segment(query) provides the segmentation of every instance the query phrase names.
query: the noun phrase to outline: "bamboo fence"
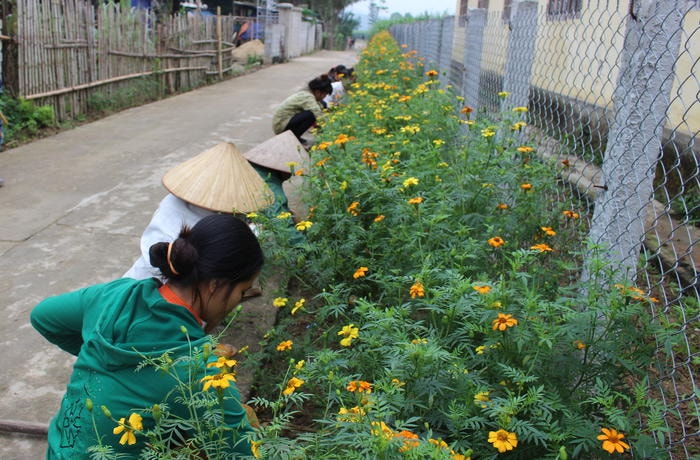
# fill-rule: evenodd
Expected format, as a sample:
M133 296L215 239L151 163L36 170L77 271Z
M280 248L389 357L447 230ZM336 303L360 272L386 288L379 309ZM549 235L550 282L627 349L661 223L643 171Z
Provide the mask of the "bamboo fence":
M92 98L97 97L107 100L133 85L135 79L150 79L156 83L160 95L186 90L205 84L210 77L223 78L233 67L231 39L237 17L216 15L174 15L160 20L148 9L122 9L119 4L110 3L93 6L91 2L82 0L63 0L59 2L42 0L24 0L17 3L16 37L18 48L17 79L19 96L37 103L52 105L58 122L88 113Z

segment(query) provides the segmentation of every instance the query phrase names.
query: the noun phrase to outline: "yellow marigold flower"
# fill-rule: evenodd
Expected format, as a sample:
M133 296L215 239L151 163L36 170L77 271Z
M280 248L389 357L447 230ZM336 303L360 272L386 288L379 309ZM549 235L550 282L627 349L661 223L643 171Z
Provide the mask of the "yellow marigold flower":
M338 412L339 417L337 418L341 421L350 422L358 422L362 416L366 415L366 411L362 408L357 406L355 406L349 409L341 407Z
M510 207L507 204L503 203L499 203L496 207L497 209L502 210L508 209Z
M501 453L514 449L518 443L516 434L502 429L497 430L499 431L493 431L489 432L488 438L488 442Z
M291 310L291 314L294 315L297 311L303 307L305 303L305 299L302 298L297 301L294 306Z
M286 163L286 166L291 169L295 168L298 164L297 162L293 161Z
M484 354L484 353L486 350L486 346L482 346L484 345L480 346L477 346L475 349L476 354Z
M405 386L405 382L400 381L399 379L393 378L391 381L391 382L395 387L399 388L403 386Z
M304 231L309 229L313 224L312 222L308 221L300 221L302 222L297 223L295 227L298 231Z
M408 200L408 204L412 204L416 205L421 203L424 201L423 197L415 197Z
M527 146L521 146L516 148L517 151L523 153L530 153L534 151L535 150L531 147Z
M279 308L286 306L288 302L288 298L280 297L278 297L273 300L273 306Z
M582 350L586 348L587 347L585 343L579 340L575 340L573 343L573 344L577 349Z
M439 75L438 71L432 69L428 71L427 71L425 75L429 77L434 77Z
M261 458L260 448L261 442L259 441L252 441L251 444L251 451L253 454L254 458L259 459Z
M445 141L441 139L435 139L431 142L437 147L439 147L445 144Z
M411 98L411 96L407 95L403 95L398 98L398 102L408 102Z
M353 201L347 208L347 212L353 215L353 216L357 216L359 214L360 208L360 203L356 201Z
M481 133L482 137L489 138L495 136L496 132L491 129L487 128L483 129L482 128Z
M276 346L276 350L282 352L280 351L284 351L291 350L293 347L293 341L291 340L287 340L282 342L281 342Z
M236 382L235 374L223 372L215 375L207 375L201 379L201 382L204 382L203 391L207 391L210 387L214 387L216 389L224 389L229 387L230 385L229 381Z
M258 217L258 214L254 212L249 212L251 213L247 213L246 216L249 219L254 219Z
M490 402L489 393L488 391L482 391L484 392L479 392L474 395L474 403L482 407L486 407L485 403Z
M353 277L355 279L357 279L365 276L368 270L368 267L362 266L361 266L354 272Z
M419 133L421 129L420 126L416 125L408 125L400 128L400 132L405 133L414 134Z
M207 364L206 368L215 367L221 369L229 369L235 367L237 363L237 361L233 359L230 359L224 356L219 356L216 362L211 362Z
M555 236L556 234L556 232L550 227L542 226L541 229L546 235L551 236Z
M436 165L437 167L441 167L445 168L450 166L449 165L447 162L441 162Z
M409 177L403 181L403 186L406 188L414 185L418 185L419 181L420 180L414 177Z
M349 392L367 393L367 394L371 393L372 389L372 384L368 382L359 380L361 381L350 381L346 388Z
M339 187L342 191L346 190L348 186L348 182L346 181L342 181Z
M286 387L283 391L283 395L291 395L294 391L300 387L306 382L296 377L293 377L288 380Z
M569 218L573 219L577 219L580 217L579 213L569 210L565 210L564 212L563 210L563 215Z
M622 454L631 447L628 444L621 440L624 438L624 434L618 432L614 429L602 428L601 429L602 434L598 435L596 439L603 441L602 448L606 451L611 454L616 453L616 452Z
M425 292L424 287L420 281L416 281L410 288L409 293L412 299L413 298L419 297L423 297L425 296Z
M417 345L421 344L425 344L427 343L427 339L423 338L420 338L416 339L412 339L411 342L412 344Z
M379 422L375 421L371 421L371 425L376 428L371 429L371 434L375 436L383 437L390 440L393 436L393 432L390 427L387 426L384 421Z
M119 441L121 445L127 444L132 445L136 443L136 439L134 431L143 431L142 418L138 413L131 413L127 422L125 418L119 418L118 426L113 429L113 434L117 435L124 432Z
M493 320L492 325L492 329L495 330L505 331L508 327L512 327L518 324L518 320L514 318L511 314L498 313L497 318Z
M374 218L374 222L376 223L380 222L385 219L385 217L382 213L381 215L379 215Z
M282 212L275 217L279 219L284 219L288 218L292 216L291 212Z
M343 327L336 335L344 337L340 342L341 346L347 347L351 345L353 339L359 338L359 328L355 327L354 328L354 324L350 324Z
M522 120L511 125L511 130L515 131L519 131L522 130L523 127L527 126L527 123L523 122Z
M507 97L510 93L505 91L500 91L502 92L498 92L497 95L498 97L503 99Z
M537 244L530 247L530 249L539 251L540 253L545 252L550 252L554 250L548 245L544 243L540 243L542 244Z
M332 145L333 145L333 142L325 141L320 143L315 146L317 150L325 150Z
M500 236L496 236L487 240L487 243L491 246L495 248L502 246L505 242Z
M491 291L491 287L487 285L476 285L472 288L480 294L486 294L490 292Z
M520 186L520 188L524 191L528 191L532 189L532 184L528 183L522 183Z
M521 106L519 107L514 107L512 110L513 112L522 113L528 112L528 108L526 107Z

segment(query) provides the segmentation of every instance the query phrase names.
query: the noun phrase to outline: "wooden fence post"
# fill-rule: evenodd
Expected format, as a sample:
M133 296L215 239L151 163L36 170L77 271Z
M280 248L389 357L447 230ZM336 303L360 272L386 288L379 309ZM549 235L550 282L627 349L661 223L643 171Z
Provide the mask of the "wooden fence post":
M223 66L222 43L222 24L221 7L217 5L217 51L218 63L217 61L219 79L222 80L223 78Z

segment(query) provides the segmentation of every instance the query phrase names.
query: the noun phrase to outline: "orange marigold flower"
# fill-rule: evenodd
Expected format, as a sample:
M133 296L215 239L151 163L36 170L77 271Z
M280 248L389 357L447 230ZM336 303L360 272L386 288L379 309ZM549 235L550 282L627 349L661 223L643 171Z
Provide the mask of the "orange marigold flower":
M329 156L330 157L326 157L316 162L316 166L319 167L321 167L325 165L328 160L330 160L331 157Z
M420 281L416 281L410 288L409 293L412 299L413 298L419 297L423 297L425 296L425 292L424 287Z
M348 136L345 134L339 134L333 142L333 143L337 145L341 145L346 143L355 138L353 137Z
M480 294L486 294L490 292L491 291L491 287L487 285L476 285L472 288Z
M305 381L296 377L291 377L287 383L286 387L283 391L284 396L285 395L289 395L291 394L302 385L306 382Z
M582 350L586 348L587 347L585 343L579 340L575 340L573 343L573 344L577 349Z
M394 434L394 438L399 438L404 439L404 443L399 449L400 452L404 452L420 445L419 439L418 435L410 431L406 430L401 431Z
M465 106L459 111L463 114L468 114L473 112L473 108L469 106Z
M293 341L291 340L288 340L281 342L276 346L276 350L278 351L282 351L291 350L293 346Z
M368 382L359 380L360 381L350 381L347 386L347 390L351 392L364 393L371 393L372 389L372 384Z
M540 253L545 252L550 252L554 250L548 245L544 243L540 243L542 244L537 244L530 247L530 249L539 251Z
M555 236L556 234L556 232L550 227L548 227L542 226L541 229L546 235L551 236Z
M408 200L408 204L412 204L416 205L421 203L424 201L423 197L415 197Z
M601 428L602 434L598 435L596 439L603 441L602 446L603 450L604 450L611 454L616 453L616 452L622 454L631 447L628 444L621 440L624 438L624 434L617 432L615 429Z
M357 279L365 276L368 270L368 267L362 266L361 266L354 272L353 277L355 279Z
M518 324L518 320L514 318L511 314L498 313L497 318L493 320L492 325L492 329L495 330L505 331L508 327L512 327Z
M532 189L532 184L528 183L524 183L520 185L520 188L524 191L528 191Z
M353 216L357 216L359 214L360 208L360 203L356 201L350 204L347 208L347 212L353 215Z
M426 72L426 76L430 77L434 77L440 74L436 71L437 70L432 69Z
M577 219L580 217L579 213L569 210L565 210L564 212L563 210L563 215L569 218L573 219Z
M382 215L379 215L374 218L374 222L376 223L380 222L385 219L385 217L382 213Z
M530 153L534 151L535 150L531 147L527 146L521 146L516 149L518 152L525 153Z
M487 243L491 246L495 248L502 246L505 242L501 237L497 236L487 239Z
M503 210L508 209L509 207L507 204L503 203L499 203L496 207L498 208L496 209Z

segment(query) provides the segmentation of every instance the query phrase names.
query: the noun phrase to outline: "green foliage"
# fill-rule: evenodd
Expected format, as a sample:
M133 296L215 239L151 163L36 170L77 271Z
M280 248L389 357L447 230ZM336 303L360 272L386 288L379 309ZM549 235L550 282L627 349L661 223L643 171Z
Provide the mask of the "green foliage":
M102 115L112 113L149 102L156 101L164 96L165 89L161 85L159 77L155 76L144 77L131 81L129 85L102 92L95 92L90 95L88 101L88 111L93 115L101 114Z
M663 404L651 398L646 375L654 367L655 337L670 337L648 312L652 299L607 269L604 261L589 264L594 271L586 282L580 281L581 254L596 255L596 248L586 246L581 210L562 200L555 165L539 159L522 134L525 108L511 107L496 116L476 115L449 91L412 51L402 50L386 33L375 36L355 69L358 81L349 87L348 102L329 113L310 152L313 165L305 178L305 201L312 209L304 243L291 249L274 218L258 216L264 242L274 259L308 298L302 306L292 296L280 305L279 325L267 334L266 350L270 365L255 404L274 408L273 429L260 432L261 450L272 458L293 458L304 452L303 458L497 458L504 434L518 439L508 452L510 458L607 458L598 437L603 427L621 432L634 458L664 458L666 454L653 439L664 439ZM293 422L279 403L280 382L289 382L290 365L282 360L294 362L294 377L305 382L291 391L304 396L304 414L314 420L313 433L294 431ZM278 352L276 345L291 339L293 349ZM507 107L507 93L494 95Z
M36 106L32 101L23 99L15 99L3 93L0 97L0 110L8 121L8 124L3 127L6 144L10 144L16 141L21 141L27 138L37 135L41 129L52 127L55 125L55 119L53 107L48 105L40 106Z

